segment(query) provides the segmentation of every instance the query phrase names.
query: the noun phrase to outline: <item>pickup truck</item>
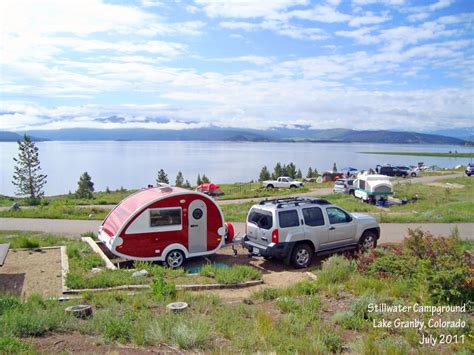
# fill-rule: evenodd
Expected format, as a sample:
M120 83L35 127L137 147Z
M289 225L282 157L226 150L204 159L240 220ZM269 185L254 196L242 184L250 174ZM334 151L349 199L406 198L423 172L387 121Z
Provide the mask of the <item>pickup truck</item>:
M289 177L281 176L283 177L278 177L277 180L271 180L263 181L262 184L265 188L271 189L276 188L294 188L303 187L304 184Z

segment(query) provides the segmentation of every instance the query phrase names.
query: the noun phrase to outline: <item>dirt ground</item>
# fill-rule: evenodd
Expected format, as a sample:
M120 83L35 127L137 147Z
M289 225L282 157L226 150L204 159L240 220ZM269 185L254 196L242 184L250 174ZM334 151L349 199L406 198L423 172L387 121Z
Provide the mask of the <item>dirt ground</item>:
M45 337L30 338L29 343L33 345L38 353L53 354L70 354L74 353L85 354L101 354L126 355L131 354L135 355L142 354L182 353L183 352L172 347L162 346L157 346L144 348L140 348L131 346L123 346L114 343L110 344L105 343L100 337L86 335L75 332L71 334L52 333Z
M44 297L57 297L62 295L61 261L60 248L56 249L36 250L10 250L5 263L0 269L0 294L11 294L23 297L27 297L34 293L42 295Z

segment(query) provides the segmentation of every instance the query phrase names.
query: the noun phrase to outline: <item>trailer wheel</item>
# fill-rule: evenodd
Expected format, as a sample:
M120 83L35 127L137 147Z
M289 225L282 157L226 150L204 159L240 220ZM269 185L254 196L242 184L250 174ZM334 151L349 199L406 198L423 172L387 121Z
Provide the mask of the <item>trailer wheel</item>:
M168 253L165 259L165 265L173 269L181 267L184 263L185 259L185 257L184 253L180 250L176 249L177 250L173 250Z

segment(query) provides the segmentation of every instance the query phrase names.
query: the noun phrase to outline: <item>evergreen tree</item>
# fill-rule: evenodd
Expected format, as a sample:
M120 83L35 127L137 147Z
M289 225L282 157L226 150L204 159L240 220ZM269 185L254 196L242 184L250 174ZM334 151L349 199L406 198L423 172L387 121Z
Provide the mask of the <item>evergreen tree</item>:
M315 167L313 170L313 177L316 178L317 178L319 174L318 175L318 171Z
M44 196L43 188L47 181L46 182L47 175L41 174L40 171L41 170L38 149L34 143L32 142L30 137L25 134L22 141L18 141L18 150L19 148L18 158L13 158L16 164L14 171L12 184L16 186L17 190L17 195L29 196L33 203Z
M302 179L302 173L300 169L299 168L296 174L296 179Z
M182 173L180 170L177 174L175 182L175 186L180 187L182 187L184 182L184 178Z
M309 166L308 171L306 175L306 179L307 178L309 179L313 177L313 171L311 167L310 168Z
M203 173L202 179L202 183L210 183L210 181L208 177L204 174Z
M270 174L267 168L267 166L264 166L261 170L260 174L259 175L259 181L261 181L270 180L271 178Z
M187 179L183 185L183 187L187 189L191 189L191 186L189 181Z
M108 194L112 193L111 192L111 191L107 185L105 193L106 192Z
M202 182L200 174L198 174L197 179L197 186L201 185L203 182Z
M93 197L94 188L94 184L91 179L90 175L86 172L84 172L80 177L78 183L78 188L75 194L77 198L81 198L90 199Z
M159 185L159 183L169 184L169 180L167 175L163 169L160 169L158 173L158 175L156 181Z
M294 179L296 176L296 167L294 163L292 161L291 163L287 165L289 166L285 166L284 172L285 170L285 175L290 177Z
M274 168L274 172L272 176L273 179L277 179L278 177L283 176L284 172L283 170L280 162L278 162Z

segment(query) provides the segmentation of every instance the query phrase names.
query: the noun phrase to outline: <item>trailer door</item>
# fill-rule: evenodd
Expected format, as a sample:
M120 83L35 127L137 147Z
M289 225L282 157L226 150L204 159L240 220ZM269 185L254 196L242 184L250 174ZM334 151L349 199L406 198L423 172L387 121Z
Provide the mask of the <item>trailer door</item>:
M189 253L198 253L207 251L207 208L205 202L202 200L195 200L190 203L188 210L188 235Z

